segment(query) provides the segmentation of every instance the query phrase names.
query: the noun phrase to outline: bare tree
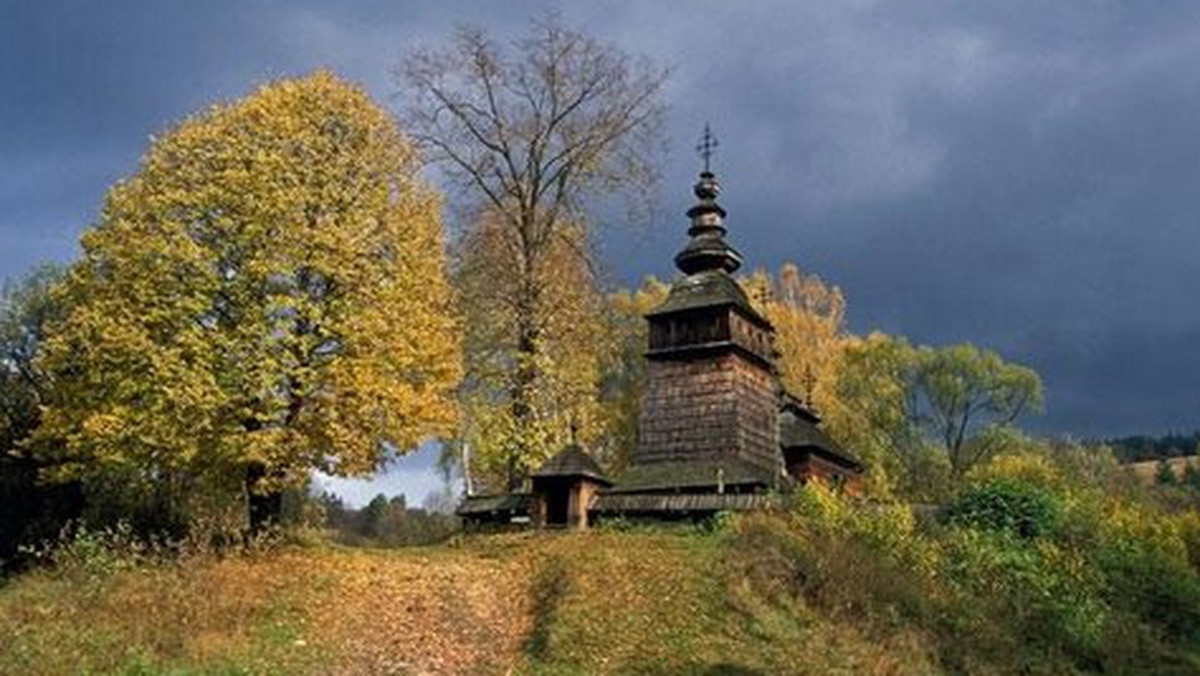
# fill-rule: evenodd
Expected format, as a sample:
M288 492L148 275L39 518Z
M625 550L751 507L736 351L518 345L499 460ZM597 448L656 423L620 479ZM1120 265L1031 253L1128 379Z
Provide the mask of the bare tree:
M530 419L530 389L536 378L541 325L537 315L552 292L541 269L556 246L579 246L578 229L597 200L620 194L630 205L650 196L658 178L665 107L661 99L668 72L563 25L553 16L534 23L531 33L509 46L499 45L480 29L460 28L445 49L416 51L396 71L408 105L401 115L406 129L424 149L428 160L439 163L449 180L475 203L477 211L498 219L512 244L508 267L516 286L514 340L517 347L508 399L515 421ZM521 481L517 460L524 451L518 442L511 452L508 481L511 489ZM581 250L581 264L590 264L589 253Z

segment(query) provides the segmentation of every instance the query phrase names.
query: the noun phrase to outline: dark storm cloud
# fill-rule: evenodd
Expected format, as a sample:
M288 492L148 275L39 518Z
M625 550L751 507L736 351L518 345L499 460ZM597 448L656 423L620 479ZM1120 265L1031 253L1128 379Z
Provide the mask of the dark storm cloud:
M703 123L711 120L723 144L717 159L733 239L753 264L772 267L790 259L846 289L854 329L898 331L924 342L974 341L1037 368L1047 380L1049 405L1037 428L1086 435L1196 427L1200 412L1194 381L1200 372L1200 312L1194 263L1200 242L1200 6L1187 2L837 2L820 3L606 2L572 4L561 9L567 21L673 66L671 140L661 223L608 236L603 246L620 279L630 284L645 274L669 275L669 258L682 243L689 189L698 164L690 150ZM240 95L266 79L326 66L364 84L382 101L393 103L389 72L399 54L418 42L437 43L455 23L470 21L512 37L543 4L376 2L332 3L25 3L4 9L0 33L0 275L16 275L36 261L71 257L79 230L93 218L107 184L133 171L148 136L211 101Z

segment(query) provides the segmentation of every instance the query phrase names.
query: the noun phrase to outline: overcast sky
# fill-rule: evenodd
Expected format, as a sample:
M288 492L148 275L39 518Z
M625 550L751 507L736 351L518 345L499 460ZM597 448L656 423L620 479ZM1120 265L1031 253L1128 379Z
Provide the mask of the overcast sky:
M1047 384L1048 410L1029 424L1040 432L1089 436L1196 429L1200 415L1200 2L1017 1L607 2L592 0L561 7L565 21L675 69L669 88L671 148L659 220L607 236L603 251L618 280L629 285L647 274L669 276L671 255L683 244L691 182L700 163L691 150L704 123L710 121L722 144L713 165L722 180L731 238L752 265L774 268L788 259L844 289L854 331L894 331L926 344L972 341L1037 369ZM133 172L150 136L212 102L241 96L265 81L325 67L364 85L382 104L395 108L391 71L401 54L420 44L439 44L458 23L471 22L511 39L551 3L368 1L364 2L68 2L0 0L0 277L17 277L41 260L69 261L76 253L78 233L94 219L107 185ZM425 453L393 470L389 486L420 495L433 454Z

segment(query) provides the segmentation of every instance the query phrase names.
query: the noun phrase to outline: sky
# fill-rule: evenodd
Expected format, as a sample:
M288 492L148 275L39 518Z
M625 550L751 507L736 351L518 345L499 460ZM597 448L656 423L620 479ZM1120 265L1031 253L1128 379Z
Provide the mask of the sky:
M673 1L547 3L380 0L357 2L0 1L0 278L16 278L41 261L70 261L78 252L78 235L94 220L108 185L134 172L151 136L212 103L245 95L264 82L325 67L364 86L383 106L399 108L392 69L412 48L442 44L456 25L471 22L504 41L516 38L550 8L568 23L673 70L667 90L669 148L658 217L649 223L604 223L601 254L619 284L672 274L671 257L684 244L691 185L700 164L692 149L706 121L721 140L713 168L720 176L731 239L752 266L774 269L789 260L843 289L853 331L882 330L934 345L971 341L1038 370L1047 388L1047 410L1027 423L1036 432L1084 438L1200 428L1200 268L1200 2L869 0L719 2ZM431 470L435 453L427 448L370 482L328 482L359 504L377 492L406 492L414 502L437 485Z

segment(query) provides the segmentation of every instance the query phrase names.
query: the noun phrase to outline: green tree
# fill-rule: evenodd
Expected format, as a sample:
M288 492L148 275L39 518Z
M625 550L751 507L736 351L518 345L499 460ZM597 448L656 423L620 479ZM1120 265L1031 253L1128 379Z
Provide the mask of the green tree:
M1190 459L1185 463L1183 477L1183 484L1196 490L1200 490L1200 468L1198 468L1195 459Z
M902 338L873 333L865 337L850 337L845 341L834 393L839 404L826 413L826 425L833 436L870 465L870 475L877 491L894 490L909 498L921 500L937 500L945 494L941 461L914 422L912 413L917 377L920 366L919 351Z
M445 274L439 198L420 178L420 159L389 117L360 90L323 71L301 79L279 81L234 104L215 106L154 141L137 174L110 190L98 223L83 236L84 257L72 268L58 298L72 309L55 325L40 364L56 383L35 441L42 457L56 461L56 479L114 477L131 491L159 492L174 500L197 495L249 496L252 526L275 515L280 488L304 483L312 469L345 476L372 472L391 448L403 452L430 436L449 432L456 414L452 395L460 373L459 346Z
M1175 485L1179 482L1177 475L1169 460L1164 458L1159 460L1157 464L1155 476L1155 482L1159 485Z
M590 276L588 213L598 200L620 193L637 198L649 194L658 175L666 73L579 32L566 28L551 16L510 48L496 43L480 30L462 28L444 50L414 52L401 66L401 76L410 104L404 115L406 125L450 179L475 204L473 224L484 238L501 242L502 259L494 262L495 283L506 286L505 319L492 325L506 334L501 342L508 352L502 376L506 414L489 405L478 425L488 428L492 444L504 442L505 479L510 489L519 486L528 469L538 463L552 439L561 436L561 424L547 424L546 389L556 378L545 378L545 368L555 360L548 308L565 307L560 280L565 249L575 250L575 266ZM494 378L494 373L478 374L468 365L468 378ZM467 297L468 308L487 304L486 296L477 302ZM467 285L462 290L468 296L478 287ZM468 324L483 319L468 315Z
M464 330L465 379L459 394L464 414L458 441L469 445L469 458L458 462L469 462L473 481L494 490L507 488L573 439L591 446L602 443L605 437L600 399L601 369L612 347L613 335L606 323L607 310L604 295L599 291L578 246L561 243L550 251L540 267L540 284L554 292L540 295L534 316L539 334L533 380L525 381L517 364L529 357L520 346L518 331L521 282L512 265L514 246L510 231L489 220L466 235L456 248L454 278ZM585 233L577 228L572 236L579 246ZM519 398L523 406L513 408Z
M918 399L913 411L917 420L946 450L954 478L961 477L974 465L993 454L999 448L997 432L1016 423L1023 414L1040 409L1043 399L1042 381L1032 369L1006 362L993 351L978 348L968 343L937 349L922 348L920 368L916 384Z
M996 353L967 344L940 348L911 346L905 339L874 333L864 339L849 339L845 347L836 390L841 409L835 409L829 422L832 430L842 441L894 475L893 485L911 497L941 499L951 483L957 483L970 469L1012 443L1019 434L1012 426L1026 413L1039 409L1043 398L1041 380L1030 368L1003 361Z
M51 288L63 277L59 267L47 265L37 268L19 282L6 284L0 297L0 450L5 453L20 452L18 446L38 425L40 417L39 407L44 401L49 385L48 378L35 361L46 338L47 327L62 315L64 309L51 294Z
M383 538L387 530L393 507L390 501L384 494L380 493L375 496L361 511L359 515L360 521L360 533L364 536L378 539Z

